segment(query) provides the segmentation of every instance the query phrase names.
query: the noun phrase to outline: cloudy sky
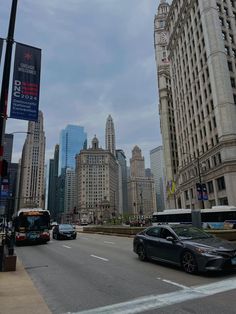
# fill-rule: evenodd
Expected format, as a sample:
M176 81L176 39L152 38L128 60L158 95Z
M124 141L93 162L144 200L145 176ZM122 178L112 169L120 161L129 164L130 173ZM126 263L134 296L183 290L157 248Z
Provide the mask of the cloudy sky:
M54 146L58 143L60 130L65 128L67 124L83 125L88 135L89 146L94 135L98 137L100 144L104 149L105 124L107 116L111 114L115 125L116 137L116 147L124 150L129 164L132 149L136 144L140 147L145 158L146 168L150 165L149 151L161 144L158 110L158 98L153 38L153 20L160 0L42 0L38 1L26 0L18 0L18 6L15 33L15 41L42 48L41 88L40 93L40 108L44 114L44 124L47 142L46 149L46 160L53 157ZM11 4L11 0L1 0L0 21L0 37L5 38L7 34ZM27 121L7 119L6 132L27 131ZM25 134L15 134L13 162L17 162L20 155ZM2 72L3 59L0 67Z

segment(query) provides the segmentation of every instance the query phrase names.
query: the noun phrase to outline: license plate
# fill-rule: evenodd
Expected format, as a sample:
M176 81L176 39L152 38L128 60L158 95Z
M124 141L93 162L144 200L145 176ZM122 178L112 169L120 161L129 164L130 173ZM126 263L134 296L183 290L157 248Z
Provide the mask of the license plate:
M236 265L236 257L235 257L231 259L231 261L232 265Z

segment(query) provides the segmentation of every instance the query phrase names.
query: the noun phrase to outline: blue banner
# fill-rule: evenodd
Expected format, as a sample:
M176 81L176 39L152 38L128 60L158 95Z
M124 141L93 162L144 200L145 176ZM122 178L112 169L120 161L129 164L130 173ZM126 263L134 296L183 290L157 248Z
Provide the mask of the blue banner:
M3 45L3 40L4 39L0 38L0 62L1 64L1 60Z
M1 180L1 184L0 197L3 198L8 198L9 196L9 180L6 178L2 178Z
M40 86L41 55L41 49L17 43L15 53L15 59L13 77L12 95L10 117L12 118L33 121L38 121L39 94Z

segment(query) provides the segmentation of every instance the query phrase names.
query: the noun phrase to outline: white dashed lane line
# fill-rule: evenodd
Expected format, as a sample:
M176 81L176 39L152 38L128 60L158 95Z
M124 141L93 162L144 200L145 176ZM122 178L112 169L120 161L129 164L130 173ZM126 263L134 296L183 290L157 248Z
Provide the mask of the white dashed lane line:
M116 244L114 242L108 241L104 241L104 243L109 244Z
M105 261L110 261L108 259L94 255L89 255L92 257Z
M190 289L190 288L186 286L172 281L160 278L159 276L157 279L172 285L179 287L183 289Z
M66 245L61 245L66 248L71 249L71 247Z

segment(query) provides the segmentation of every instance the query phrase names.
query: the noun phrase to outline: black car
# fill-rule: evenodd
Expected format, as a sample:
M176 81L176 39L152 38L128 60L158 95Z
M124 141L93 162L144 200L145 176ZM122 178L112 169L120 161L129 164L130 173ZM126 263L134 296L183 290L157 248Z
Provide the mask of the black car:
M133 249L142 261L149 259L165 262L182 267L187 273L192 273L208 271L218 271L228 269L236 269L236 244L225 240L222 240L190 225L161 225L150 227L139 233L135 237L133 243Z
M52 235L53 239L58 239L56 240L65 239L76 239L77 233L73 226L74 225L68 224L60 224L53 227Z

